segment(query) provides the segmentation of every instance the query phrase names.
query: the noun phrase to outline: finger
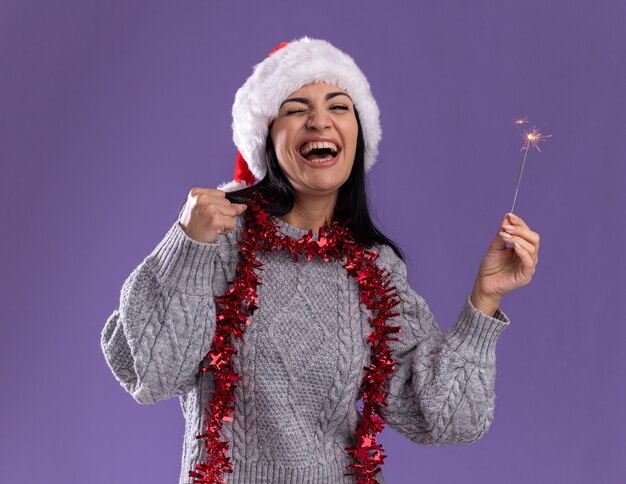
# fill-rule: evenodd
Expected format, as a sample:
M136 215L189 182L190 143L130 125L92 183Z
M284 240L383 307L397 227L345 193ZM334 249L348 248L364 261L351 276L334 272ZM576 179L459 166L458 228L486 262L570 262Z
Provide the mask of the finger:
M509 219L508 220L510 225L525 227L525 228L530 229L529 227L523 219L517 215L510 212L505 215L505 218Z
M501 233L502 240L511 244L519 244L526 252L530 254L533 264L537 264L536 263L538 257L536 247L532 244L520 237L507 234L504 232Z
M218 229L218 234L225 234L229 232L235 228L236 224L235 219L231 217L227 216L222 216L217 219L215 224Z
M245 204L244 204L235 203L231 205L238 211L237 215L239 215L245 211L247 209L247 205Z
M530 280L535 271L535 264L531 255L519 242L516 242L513 247L516 253L521 260L523 269L522 270L523 274Z
M221 204L216 207L219 213L225 216L234 217L239 215L245 210L246 206L242 204L231 204L230 202L227 204Z
M231 205L231 201L223 197L218 197L208 194L204 194L199 200L199 202L205 204L210 205L214 205L222 207L226 207Z
M220 198L224 198L226 192L222 190L210 188L193 187L188 193L188 198L193 198L198 197L202 195L207 195Z
M189 195L196 205L207 206L228 206L232 203L225 197L225 192L220 190L212 189L205 189L193 188Z
M519 226L514 226L506 223L501 226L506 232L512 235L516 235L524 239L538 248L540 238L538 233L534 232L527 227Z
M203 200L202 204L208 207L212 207L216 208L219 213L230 216L235 216L241 214L247 207L245 204L231 203L231 201L225 198L219 198L211 197Z
M490 249L495 249L499 250L505 248L506 248L506 242L508 242L508 239L502 236L502 233L505 233L501 228L495 236L490 245Z
M231 201L225 198L221 198L215 199L211 199L211 203L217 205L221 207L233 207L237 210L235 216L241 214L247 207L247 205L238 203L231 202Z
M533 255L536 250L534 245L521 237L514 235L509 234L503 231L499 234L503 240L512 244L517 243L521 244L522 247Z

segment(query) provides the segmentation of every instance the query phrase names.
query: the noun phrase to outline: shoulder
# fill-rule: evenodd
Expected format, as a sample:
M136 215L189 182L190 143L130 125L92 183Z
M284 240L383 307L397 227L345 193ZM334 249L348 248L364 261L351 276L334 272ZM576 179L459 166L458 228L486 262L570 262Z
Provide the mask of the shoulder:
M405 263L388 244L375 244L370 250L378 254L378 258L376 262L379 267L386 270L391 274L405 278L407 277L407 268Z

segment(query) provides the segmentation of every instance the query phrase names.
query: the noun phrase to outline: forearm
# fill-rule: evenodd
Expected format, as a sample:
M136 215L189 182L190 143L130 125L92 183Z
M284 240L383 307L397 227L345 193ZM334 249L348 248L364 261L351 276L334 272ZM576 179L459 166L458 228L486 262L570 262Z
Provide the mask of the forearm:
M198 364L209 349L214 327L215 304L212 295L213 270L217 246L197 244L187 240L180 228L174 226L157 247L132 273L125 281L121 293L119 308L111 315L103 331L101 342L105 357L117 379L140 403L150 403L177 395L193 384Z
M428 444L460 442L471 442L484 434L492 420L495 395L495 346L500 335L510 322L507 317L499 308L499 301L491 301L480 298L480 292L471 292L477 298L473 300L468 296L455 324L443 334L425 300L408 286L405 264L393 257L391 250L386 248L382 257L390 257L395 264L391 266L392 285L396 288L400 302L397 308L400 317L392 321L403 329L397 341L390 343L396 363L396 368L389 382L388 405L384 412L384 417L391 426L416 442Z
M493 418L495 394L495 347L499 336L509 323L508 318L496 307L493 311L494 316L489 316L466 299L466 303L454 326L444 334L443 340L434 345L427 358L419 353L415 355L413 378L414 392L422 396L421 409L431 431L431 439L436 443L470 442L479 438L486 432ZM431 367L431 373L423 370Z

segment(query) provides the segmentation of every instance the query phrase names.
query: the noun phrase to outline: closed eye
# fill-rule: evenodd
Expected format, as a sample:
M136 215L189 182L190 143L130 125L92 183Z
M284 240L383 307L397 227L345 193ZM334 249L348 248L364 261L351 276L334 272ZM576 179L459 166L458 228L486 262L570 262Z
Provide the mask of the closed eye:
M348 107L344 105L336 105L329 108L332 110L349 111L349 107ZM293 114L306 112L306 110L290 110L285 114L289 115Z

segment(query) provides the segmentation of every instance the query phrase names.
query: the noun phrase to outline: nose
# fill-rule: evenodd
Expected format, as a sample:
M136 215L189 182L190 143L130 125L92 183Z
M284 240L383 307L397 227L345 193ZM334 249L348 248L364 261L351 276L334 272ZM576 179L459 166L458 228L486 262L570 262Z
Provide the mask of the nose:
M311 129L315 129L320 130L327 128L331 126L331 119L328 113L324 110L312 109L308 117L307 122L307 127Z

